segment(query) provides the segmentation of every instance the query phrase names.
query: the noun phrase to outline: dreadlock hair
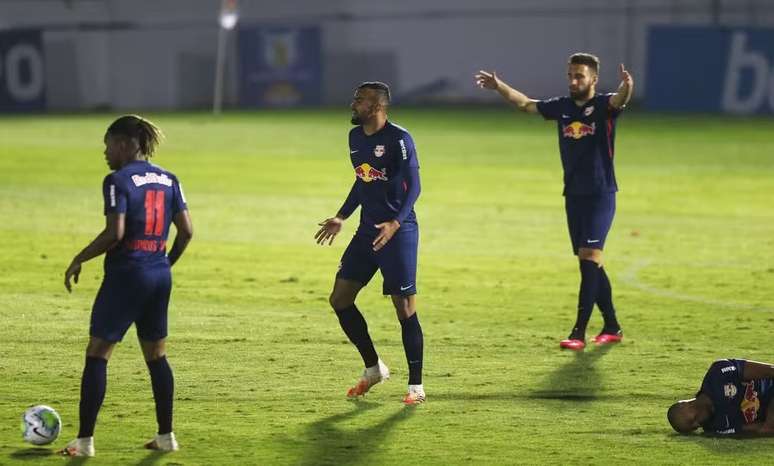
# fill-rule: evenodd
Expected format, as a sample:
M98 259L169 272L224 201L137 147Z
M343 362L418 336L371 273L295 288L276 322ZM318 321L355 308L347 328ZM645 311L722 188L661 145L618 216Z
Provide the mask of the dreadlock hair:
M157 147L164 136L161 130L152 122L138 115L124 115L115 120L107 129L107 135L123 137L137 140L141 154L150 157L154 154Z

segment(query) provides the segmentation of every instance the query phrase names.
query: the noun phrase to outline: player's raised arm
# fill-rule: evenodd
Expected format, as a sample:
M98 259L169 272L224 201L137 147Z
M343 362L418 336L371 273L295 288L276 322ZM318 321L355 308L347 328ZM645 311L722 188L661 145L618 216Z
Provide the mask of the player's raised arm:
M481 70L475 75L476 83L479 88L494 90L498 92L505 100L514 105L520 110L527 113L538 114L537 102L509 85L500 79L494 71L487 71Z
M620 64L619 71L621 81L617 91L614 95L610 97L610 105L617 109L621 109L630 101L633 91L634 83L631 74L625 69L624 64Z

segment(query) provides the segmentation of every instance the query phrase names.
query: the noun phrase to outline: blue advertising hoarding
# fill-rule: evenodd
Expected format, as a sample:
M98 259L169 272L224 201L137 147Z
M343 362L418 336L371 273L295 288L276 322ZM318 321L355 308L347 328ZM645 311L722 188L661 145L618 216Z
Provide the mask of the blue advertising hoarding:
M322 95L322 51L319 26L262 26L258 25L239 28L238 40L240 71L240 102L243 107L278 107L320 104Z
M44 110L46 104L44 58L42 44L42 34L40 30L11 30L9 31L0 31L0 111L5 112L30 111Z
M648 36L647 75L645 95L645 105L650 110L714 112L742 114L774 114L774 28L729 28L698 26L655 26L650 28Z

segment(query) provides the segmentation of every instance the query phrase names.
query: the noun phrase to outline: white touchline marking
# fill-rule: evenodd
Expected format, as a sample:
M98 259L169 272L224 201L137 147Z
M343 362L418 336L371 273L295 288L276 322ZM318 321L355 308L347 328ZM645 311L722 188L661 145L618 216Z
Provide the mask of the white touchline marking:
M741 303L724 301L701 297L686 294L660 288L645 283L638 278L638 272L649 265L654 261L648 260L641 260L632 264L621 276L621 280L626 284L643 292L653 295L682 301L686 301L698 303L716 307L720 307L741 310L746 310L766 312L774 312L774 308Z

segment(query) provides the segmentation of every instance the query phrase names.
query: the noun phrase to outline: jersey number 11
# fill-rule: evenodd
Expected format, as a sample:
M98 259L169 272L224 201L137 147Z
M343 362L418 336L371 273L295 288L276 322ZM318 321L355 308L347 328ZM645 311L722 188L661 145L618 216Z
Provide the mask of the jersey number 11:
M165 215L165 192L162 190L148 190L145 194L145 235L150 236L160 236L163 234Z

